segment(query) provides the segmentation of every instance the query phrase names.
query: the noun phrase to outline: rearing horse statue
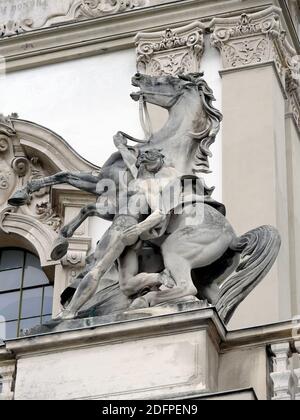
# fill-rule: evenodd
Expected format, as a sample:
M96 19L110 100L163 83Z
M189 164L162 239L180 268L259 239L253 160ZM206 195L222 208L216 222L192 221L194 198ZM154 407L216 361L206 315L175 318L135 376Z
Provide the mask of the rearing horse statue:
M159 238L149 239L150 243L160 248L165 270L173 281L171 286L161 289L157 288L132 299L134 307L152 306L193 295L216 306L222 319L227 323L237 307L265 276L271 268L278 254L280 247L280 236L275 228L268 226L258 228L238 238L225 216L225 207L211 198L211 191L204 185L203 200L187 197L183 191L183 211L177 215L174 207L169 209L168 223L161 231ZM201 183L196 173L209 173L208 159L212 155L209 149L219 131L222 114L213 107L213 93L199 72L179 77L168 76L153 77L139 74L132 78L133 85L141 90L131 95L134 100L157 105L169 110L169 119L162 129L145 140L138 140L122 133L125 137L138 143L131 148L132 156L138 156L151 150L159 150L164 159L164 165L169 168L176 168L180 179L189 178ZM127 158L126 151L120 146L119 151L110 157L102 169L98 177L87 174L60 173L46 178L32 181L22 190L17 192L8 202L12 205L22 205L26 203L30 194L44 187L62 183L66 183L101 197L108 192L102 181L110 180L115 183L117 191L121 193L125 183L134 180L134 159ZM108 213L98 211L97 205L84 208L78 217L62 230L61 235L65 238L70 237L87 216L97 216L112 221L118 213L118 202ZM67 249L67 241L62 241L62 248L57 247L53 257L63 256Z

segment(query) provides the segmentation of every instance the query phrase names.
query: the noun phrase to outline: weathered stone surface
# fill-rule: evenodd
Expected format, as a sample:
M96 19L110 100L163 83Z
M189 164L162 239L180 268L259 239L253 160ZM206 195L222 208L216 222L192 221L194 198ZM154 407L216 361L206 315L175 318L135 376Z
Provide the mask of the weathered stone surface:
M70 320L53 320L41 326L38 326L26 331L26 336L32 336L57 332L61 332L83 328L96 327L112 323L116 323L164 315L174 314L190 310L196 310L209 307L206 301L198 301L196 298L192 299L182 300L182 302L174 303L168 303L157 306L154 308L147 308L135 310L115 312L105 316L95 316L87 318L78 318Z
M14 400L49 399L154 399L175 398L217 391L218 343L225 331L211 309L199 310L195 307L176 314L170 314L164 309L152 308L147 317L139 319L61 333L55 333L48 336L25 338L18 342L12 342L7 345L20 344L19 350L27 357L18 358ZM60 340L68 337L73 340L77 337L75 341L63 344ZM47 342L52 345L52 349L43 347ZM93 335L89 338L85 337L85 333Z
M20 0L0 0L0 38L19 34L36 29L46 28L57 24L61 24L76 20L90 19L112 14L120 13L130 11L138 8L150 6L166 2L166 0L93 0Z

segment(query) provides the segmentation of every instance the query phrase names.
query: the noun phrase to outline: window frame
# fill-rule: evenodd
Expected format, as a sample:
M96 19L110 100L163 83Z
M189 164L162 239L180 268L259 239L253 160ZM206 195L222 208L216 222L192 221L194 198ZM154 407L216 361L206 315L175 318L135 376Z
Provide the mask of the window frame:
M16 338L20 337L22 332L21 326L22 322L27 320L36 319L38 324L42 325L43 321L46 317L51 317L52 313L44 313L45 303L45 294L47 288L52 288L53 291L53 286L44 272L41 266L40 267L41 272L43 272L48 280L48 284L42 283L34 285L30 286L24 286L26 269L26 263L27 255L34 256L39 262L39 258L33 253L25 249L17 247L2 247L0 250L0 272L6 272L23 269L22 270L20 286L21 287L17 288L0 291L0 296L5 295L12 293L19 293L18 304L18 317L13 319L5 320L5 324L14 322L17 324L16 329ZM23 302L24 291L37 290L42 289L40 304L40 311L39 315L35 316L26 317L22 317L22 313L24 301ZM22 262L22 266L17 266L11 268L1 269L1 263L2 253L6 251L21 251L23 254Z

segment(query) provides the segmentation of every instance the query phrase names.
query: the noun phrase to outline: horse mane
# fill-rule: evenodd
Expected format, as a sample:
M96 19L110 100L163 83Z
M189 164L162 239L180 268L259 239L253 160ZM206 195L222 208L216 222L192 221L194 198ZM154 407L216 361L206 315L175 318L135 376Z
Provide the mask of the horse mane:
M210 173L210 170L208 158L212 157L212 154L210 150L211 145L215 142L215 139L220 129L220 124L223 118L222 113L213 106L213 102L216 100L212 90L203 78L204 73L190 73L186 75L180 75L179 77L192 85L197 87L204 106L204 108L208 117L208 125L202 132L196 133L190 133L191 137L199 143L195 156L194 169L195 172Z

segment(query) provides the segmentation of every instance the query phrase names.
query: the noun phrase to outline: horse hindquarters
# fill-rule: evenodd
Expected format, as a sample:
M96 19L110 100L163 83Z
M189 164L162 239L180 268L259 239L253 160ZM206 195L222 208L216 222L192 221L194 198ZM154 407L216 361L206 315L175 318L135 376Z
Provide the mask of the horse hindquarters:
M165 261L169 254L174 254L185 259L189 264L191 270L211 265L222 257L229 248L236 236L234 230L223 215L209 205L199 203L197 206L189 205L185 209L182 215L173 215L172 225L176 227L173 231L167 238L162 245L162 253Z
M172 217L178 219L172 221L172 225L177 227L173 231L162 244L162 252L165 268L170 272L172 277L175 281L176 286L171 289L158 292L156 296L156 304L173 299L179 299L188 296L196 296L198 291L194 284L192 277L192 269L203 267L210 265L224 255L235 237L233 230L224 217L224 216L211 207L206 205L202 206L202 223L199 223L199 212L191 205L189 210L185 209L185 213L181 215L176 215Z

